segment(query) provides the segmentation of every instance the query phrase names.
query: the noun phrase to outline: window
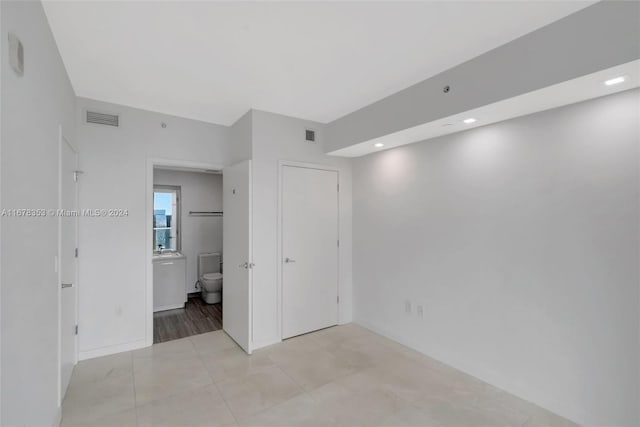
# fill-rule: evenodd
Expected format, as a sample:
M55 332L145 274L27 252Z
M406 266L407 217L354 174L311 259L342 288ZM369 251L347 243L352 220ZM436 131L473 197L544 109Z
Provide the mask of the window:
M164 186L154 186L153 228L153 250L158 251L162 250L179 251L180 247L179 213L180 187Z

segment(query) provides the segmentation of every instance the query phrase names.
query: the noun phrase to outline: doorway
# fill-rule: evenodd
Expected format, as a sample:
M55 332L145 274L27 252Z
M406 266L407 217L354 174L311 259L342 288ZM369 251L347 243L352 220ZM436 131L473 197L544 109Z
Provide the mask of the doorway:
M223 266L222 235L223 214L222 199L222 170L211 165L196 165L192 163L164 161L150 162L148 220L149 265L148 276L150 323L147 332L151 345L222 329L222 301L211 297L211 292L221 295Z
M153 345L154 331L154 314L154 278L167 276L161 273L154 274L154 245L154 169L200 170L201 172L222 171L224 217L221 218L223 222L223 245L222 254L227 267L220 271L224 274L222 290L222 302L224 306L221 316L223 330L244 350L250 354L252 350L252 270L254 265L252 258L252 161L248 160L222 168L222 165L210 165L184 161L177 161L162 159L148 159L147 164L147 233L147 312L146 345ZM186 234L182 231L182 251L185 251L185 240ZM161 262L171 262L171 252L162 254L168 257ZM182 202L183 221L188 207ZM181 193L186 202L184 188L182 186ZM195 211L191 214L199 215L205 211ZM175 235L181 236L179 228ZM222 216L222 211L215 213Z
M339 234L338 210L339 178L337 170L318 167L283 164L281 170L281 286L282 312L282 339L288 338L338 324L338 280Z

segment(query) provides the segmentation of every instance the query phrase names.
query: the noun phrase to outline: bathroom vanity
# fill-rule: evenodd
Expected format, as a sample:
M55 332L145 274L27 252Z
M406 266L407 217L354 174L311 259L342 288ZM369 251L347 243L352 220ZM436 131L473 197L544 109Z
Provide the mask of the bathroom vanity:
M167 252L160 254L154 254L152 259L153 267L153 311L155 312L179 308L183 308L187 300L186 281L186 257L179 252Z

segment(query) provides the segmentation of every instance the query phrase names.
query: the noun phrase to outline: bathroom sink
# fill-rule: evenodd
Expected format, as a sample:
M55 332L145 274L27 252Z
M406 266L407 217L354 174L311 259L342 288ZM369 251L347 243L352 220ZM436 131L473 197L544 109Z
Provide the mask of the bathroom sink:
M154 253L152 259L153 257L153 260L163 259L174 258L183 258L184 256L182 253L178 252L165 252L163 253Z

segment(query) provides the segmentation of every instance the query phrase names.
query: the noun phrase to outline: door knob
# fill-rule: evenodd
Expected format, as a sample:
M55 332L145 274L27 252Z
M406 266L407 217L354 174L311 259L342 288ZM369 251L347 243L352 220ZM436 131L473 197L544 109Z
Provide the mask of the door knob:
M244 263L239 265L239 269L240 268L248 269L249 267L249 263L247 262Z
M73 284L71 283L62 283L61 286L63 288L68 288L73 287Z
M284 261L286 262L284 263L293 263L297 262L293 259L287 257Z

